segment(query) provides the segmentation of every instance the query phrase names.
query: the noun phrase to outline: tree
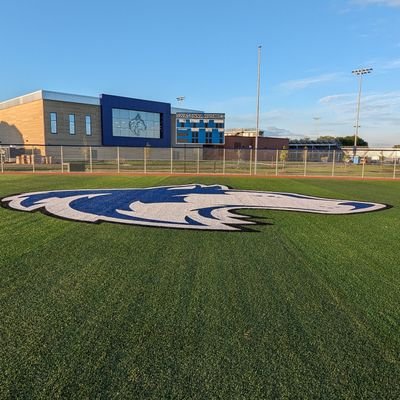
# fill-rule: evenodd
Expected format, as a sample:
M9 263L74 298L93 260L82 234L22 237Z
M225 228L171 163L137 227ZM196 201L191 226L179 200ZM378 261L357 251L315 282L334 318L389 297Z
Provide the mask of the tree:
M335 140L337 139L333 136L325 135L327 136L322 136L318 137L318 140Z
M280 150L279 156L279 160L282 162L283 166L283 170L285 167L285 161L287 160L288 156L288 149L287 151L286 147L285 145L281 151Z
M400 144L396 144L398 145L394 145L393 148L400 148Z
M320 140L335 140L340 143L341 146L345 146L346 147L355 145L354 144L354 136L335 137L331 136L321 136L317 138ZM359 137L357 137L357 146L368 147L368 142L367 142L363 139Z
M343 146L353 146L354 144L354 136L346 136L344 137L336 137L335 139ZM357 137L357 146L363 146L368 147L368 142L367 142L363 139L361 137Z

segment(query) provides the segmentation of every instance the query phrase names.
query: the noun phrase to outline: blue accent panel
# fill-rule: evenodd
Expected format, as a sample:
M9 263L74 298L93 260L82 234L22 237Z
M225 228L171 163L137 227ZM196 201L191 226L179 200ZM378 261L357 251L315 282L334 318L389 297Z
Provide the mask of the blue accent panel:
M205 126L204 120L200 120L199 123L199 125L197 125L201 128L204 128Z
M206 136L205 134L206 130L204 129L199 129L199 143L205 143Z
M212 143L214 144L218 144L220 143L219 138L219 133L218 129L212 129Z
M171 105L166 103L115 96L103 94L100 96L102 131L102 144L108 146L118 146L143 147L148 145L156 147L171 147ZM113 108L159 113L161 114L161 134L159 139L151 138L146 138L124 137L113 136L112 113Z
M208 127L211 128L215 128L216 126L214 120L210 119L212 120L209 120Z

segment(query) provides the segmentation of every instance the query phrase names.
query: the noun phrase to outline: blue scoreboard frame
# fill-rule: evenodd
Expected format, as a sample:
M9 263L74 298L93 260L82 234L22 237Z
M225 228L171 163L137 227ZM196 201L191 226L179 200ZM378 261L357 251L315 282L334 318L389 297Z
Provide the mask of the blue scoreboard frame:
M171 105L167 103L158 102L124 97L102 94L100 99L101 107L102 137L102 145L115 146L144 147L144 146L161 147L171 147ZM113 135L113 109L117 109L141 111L160 114L160 138L155 138L123 137Z

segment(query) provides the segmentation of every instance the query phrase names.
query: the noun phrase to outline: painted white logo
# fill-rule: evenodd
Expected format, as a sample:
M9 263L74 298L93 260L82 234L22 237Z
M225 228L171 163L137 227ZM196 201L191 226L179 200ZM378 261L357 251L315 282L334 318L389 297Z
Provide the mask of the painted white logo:
M257 224L247 216L235 214L233 210L244 209L259 209L282 210L326 214L351 214L375 211L385 209L387 205L375 203L321 198L291 193L237 190L220 185L208 185L194 184L190 185L127 189L64 190L20 194L2 199L2 203L10 208L25 211L42 210L51 215L72 220L91 222L105 221L126 224L170 228L231 231L243 230L246 225Z

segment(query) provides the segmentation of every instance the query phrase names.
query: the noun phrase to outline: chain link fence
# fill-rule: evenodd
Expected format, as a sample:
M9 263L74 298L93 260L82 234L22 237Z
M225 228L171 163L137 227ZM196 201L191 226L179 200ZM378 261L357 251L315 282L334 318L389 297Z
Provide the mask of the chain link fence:
M358 149L355 158L351 149L322 151L318 150L265 150L210 148L161 148L147 147L141 148L119 147L26 145L0 145L0 172L65 173L81 172L92 173L98 172L107 173L145 173L182 174L224 174L268 176L321 176L393 178L400 178L400 149L387 150L371 149Z

